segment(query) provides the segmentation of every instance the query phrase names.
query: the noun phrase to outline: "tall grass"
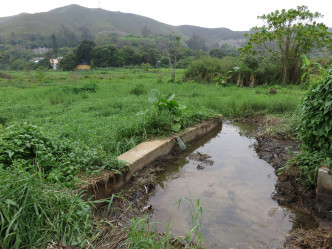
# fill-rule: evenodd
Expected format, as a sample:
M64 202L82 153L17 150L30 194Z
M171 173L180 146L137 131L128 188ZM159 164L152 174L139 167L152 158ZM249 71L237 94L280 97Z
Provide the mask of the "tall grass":
M15 248L19 249L28 248L45 248L51 241L62 242L68 245L82 246L86 245L88 237L90 236L92 225L91 210L89 205L85 202L76 194L57 185L49 185L43 178L40 173L30 174L16 166L11 168L11 170L0 170L0 248L4 249Z
M268 93L270 86L260 86L253 89L231 86L223 87L212 84L200 84L188 82L182 84L164 83L158 83L158 78L164 75L164 71L152 70L148 72L137 69L116 69L118 70L63 73L64 72L47 72L45 78L49 83L41 83L37 86L32 86L25 88L20 88L15 85L25 81L24 73L10 73L13 82L9 83L0 81L0 123L5 127L14 123L27 121L40 126L46 130L57 134L61 137L69 137L75 140L81 140L90 147L99 148L114 155L118 155L131 148L140 142L152 136L165 135L165 130L159 128L165 124L162 115L155 115L148 118L135 115L140 111L145 110L149 105L147 98L151 89L158 89L166 100L171 94L176 93L175 100L189 107L183 118L184 127L220 113L226 118L237 117L253 117L258 115L275 114L285 115L295 111L303 91L296 88L280 88L275 96ZM75 93L63 91L64 87L82 87L87 84L97 84L96 93L85 92ZM145 91L139 94L132 91L139 84L143 85ZM178 73L179 77L184 73L180 69Z

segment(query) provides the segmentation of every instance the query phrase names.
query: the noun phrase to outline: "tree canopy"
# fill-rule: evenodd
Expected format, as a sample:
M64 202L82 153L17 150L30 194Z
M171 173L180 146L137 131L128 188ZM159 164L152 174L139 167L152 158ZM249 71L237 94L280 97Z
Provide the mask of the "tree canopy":
M264 53L276 58L282 63L283 69L283 79L284 83L294 82L298 82L300 78L300 58L301 54L310 53L315 49L322 50L331 50L332 46L332 33L328 32L328 28L322 23L317 23L315 20L323 16L318 12L311 13L306 6L299 6L295 9L291 9L287 10L283 9L281 11L277 10L266 15L259 16L258 18L266 22L262 27L254 27L247 43L244 47L239 50L242 54L249 54Z

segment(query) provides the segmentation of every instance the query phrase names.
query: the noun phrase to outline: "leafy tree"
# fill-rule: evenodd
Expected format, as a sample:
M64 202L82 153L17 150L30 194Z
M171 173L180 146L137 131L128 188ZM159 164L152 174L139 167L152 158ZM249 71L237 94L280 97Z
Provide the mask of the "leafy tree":
M136 65L141 63L141 58L142 58L140 53L139 53L135 47L129 46L124 46L126 47L121 48L118 53L118 56L124 59L125 65Z
M166 56L168 60L171 73L171 80L174 81L175 79L175 72L178 55L180 54L181 50L180 46L181 36L177 36L173 33L169 35L165 35L155 36L155 42L157 47L161 53L162 55Z
M266 15L257 17L267 23L261 27L255 27L251 29L254 33L251 33L247 44L239 50L242 54L257 53L265 53L279 60L283 67L283 82L286 84L290 82L297 82L300 78L300 58L301 54L310 53L314 48L322 50L326 48L331 49L332 45L331 33L327 31L328 28L322 23L318 23L314 20L323 16L319 12L311 13L306 6L299 6L295 9L291 9L287 10L283 9L281 11L277 10Z
M95 66L98 67L108 67L110 64L111 57L111 53L108 49L107 47L94 47L92 51L92 56L94 63Z
M74 52L76 55L79 61L82 62L90 63L90 62L92 58L92 52L93 48L97 45L92 41L88 40L84 40L77 48L75 48Z
M187 41L186 42L186 43L190 49L195 50L200 50L200 49L204 50L206 49L205 44L205 39L202 37L196 34L193 34L189 40Z
M77 54L71 53L63 57L59 63L59 67L64 70L66 71L70 71L75 69L75 68L78 64L78 59L76 55Z

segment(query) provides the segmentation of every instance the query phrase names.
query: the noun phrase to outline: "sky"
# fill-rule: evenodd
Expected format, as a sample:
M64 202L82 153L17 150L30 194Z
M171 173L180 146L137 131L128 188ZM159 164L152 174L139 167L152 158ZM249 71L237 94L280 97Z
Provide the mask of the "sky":
M103 9L114 11L118 11L146 16L161 22L172 25L192 25L211 28L225 27L237 31L245 31L250 29L251 27L264 25L262 20L258 20L256 16L269 13L276 10L295 8L300 5L304 5L308 6L310 11L317 11L325 16L318 21L332 28L332 0L244 0L240 1L236 0L142 0L42 0L1 0L0 17L10 16L25 12L26 13L32 13L45 12L53 9L71 4L76 4L90 8L98 8L99 6Z

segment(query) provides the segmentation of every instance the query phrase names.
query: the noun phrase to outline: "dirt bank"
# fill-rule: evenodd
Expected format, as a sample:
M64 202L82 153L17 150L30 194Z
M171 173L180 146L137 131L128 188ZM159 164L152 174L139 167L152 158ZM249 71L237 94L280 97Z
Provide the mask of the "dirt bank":
M310 214L314 216L320 224L318 229L306 231L299 229L296 230L287 238L285 246L291 248L332 248L332 207L332 200L331 196L317 196L314 188L308 188L301 185L296 180L298 172L296 168L291 168L289 171L279 176L275 188L275 192L273 193L273 197L279 204L291 207ZM280 139L264 135L264 131L269 124L263 120L258 121L254 120L258 124L258 128L253 135L257 139L256 151L259 157L267 162L275 168L276 175L278 173L278 169L284 167L289 159L299 152L300 143L289 139Z

